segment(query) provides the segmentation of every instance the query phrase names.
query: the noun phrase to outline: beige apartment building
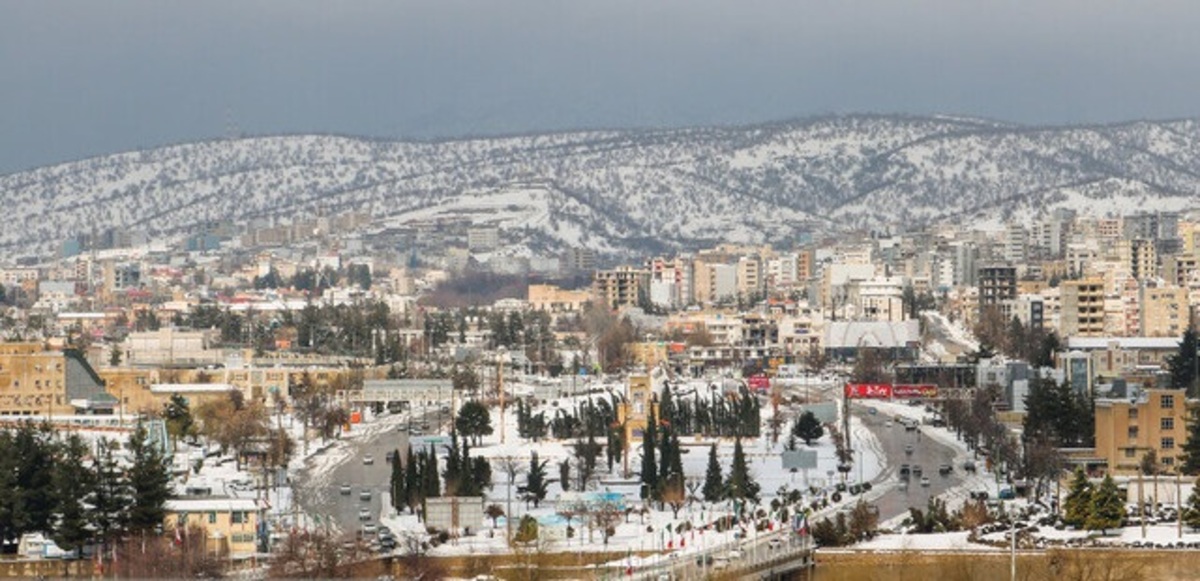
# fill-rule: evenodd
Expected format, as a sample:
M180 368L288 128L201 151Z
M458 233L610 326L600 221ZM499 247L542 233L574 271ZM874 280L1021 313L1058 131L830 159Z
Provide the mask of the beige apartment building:
M529 305L533 310L544 311L554 314L581 312L585 304L591 300L592 294L585 290L566 290L554 285L536 284L530 284L527 296Z
M593 281L593 295L599 304L614 310L629 306L636 306L644 293L648 293L649 271L625 266L610 270L596 270Z
M1098 399L1095 403L1095 432L1096 454L1107 461L1108 471L1115 475L1135 475L1143 457L1153 449L1156 454L1161 467L1173 473L1186 440L1187 432L1185 423L1188 416L1184 390L1166 389L1147 389L1136 398L1112 399Z
M1189 325L1190 309L1187 289L1175 286L1157 286L1146 284L1139 288L1139 308L1141 337L1180 337Z
M105 393L103 382L80 352L73 350L47 350L40 342L0 343L0 415L66 415L78 413L111 413L117 405L116 399Z
M1092 337L1104 336L1105 329L1105 309L1104 280L1096 278L1066 281L1061 284L1061 303L1060 322L1061 334L1065 337L1077 336Z

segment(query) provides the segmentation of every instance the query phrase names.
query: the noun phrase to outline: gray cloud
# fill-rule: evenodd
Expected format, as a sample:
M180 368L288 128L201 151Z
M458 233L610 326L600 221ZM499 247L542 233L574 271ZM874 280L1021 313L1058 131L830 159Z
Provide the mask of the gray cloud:
M1200 3L1185 1L1103 2L1084 1L840 0L639 1L629 0L280 2L3 2L0 6L0 173L109 152L223 135L230 114L242 130L253 134L315 131L416 138L575 128L743 123L834 112L955 113L1031 123L1073 123L1196 115L1200 81L1200 37L1191 31L1200 19Z

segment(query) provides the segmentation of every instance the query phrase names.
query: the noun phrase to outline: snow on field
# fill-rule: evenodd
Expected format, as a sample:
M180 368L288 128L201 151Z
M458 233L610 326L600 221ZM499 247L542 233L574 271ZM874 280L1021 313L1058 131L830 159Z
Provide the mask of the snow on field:
M996 551L1001 549L989 545L970 542L968 538L969 532L956 532L921 534L885 534L879 535L872 539L854 546L854 550L895 551L922 550L965 550Z

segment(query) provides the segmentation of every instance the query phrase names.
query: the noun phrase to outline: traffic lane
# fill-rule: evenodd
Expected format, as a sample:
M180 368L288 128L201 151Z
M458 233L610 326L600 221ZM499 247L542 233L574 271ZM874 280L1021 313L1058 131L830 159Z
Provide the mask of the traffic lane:
M887 491L875 501L880 513L880 520L885 521L896 516L908 513L910 508L925 509L930 499L958 485L964 480L960 466L954 466L955 450L926 436L920 431L907 431L902 424L883 414L871 414L860 407L854 412L875 435L880 443L886 459L884 468L876 483L899 482L899 465L922 466L922 475L929 478L930 485L926 487L920 486L920 477L910 477L908 486L903 489L898 487ZM937 470L942 463L950 464L953 470L948 476L941 476ZM910 444L913 450L911 455L905 450Z

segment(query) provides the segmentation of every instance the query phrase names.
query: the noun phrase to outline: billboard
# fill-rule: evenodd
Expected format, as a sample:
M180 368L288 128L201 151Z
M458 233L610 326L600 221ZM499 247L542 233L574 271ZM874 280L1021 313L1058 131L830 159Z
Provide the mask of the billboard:
M812 469L817 467L817 450L800 449L802 450L788 451L786 450L781 453L782 467L785 470L798 469Z
M756 392L767 392L770 388L770 378L764 374L752 375L747 380L747 384L750 390Z
M847 398L862 399L889 399L892 395L892 384L859 384L847 383L845 386L845 395Z
M900 399L936 398L938 394L938 389L936 385L928 384L897 384L892 387L892 397Z

